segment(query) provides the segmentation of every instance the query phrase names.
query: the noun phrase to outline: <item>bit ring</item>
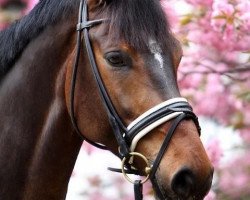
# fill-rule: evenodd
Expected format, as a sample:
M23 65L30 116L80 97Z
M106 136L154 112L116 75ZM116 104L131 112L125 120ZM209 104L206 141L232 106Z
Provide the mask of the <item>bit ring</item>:
M144 178L146 179L141 180L141 184L145 183L149 178L150 174L151 168L150 164L147 158L143 155L137 152L130 152L129 155L129 157L125 157L122 159L121 168L123 174L126 180L133 184L135 184L135 180L133 180L129 177L125 171L125 165L126 161L132 157L137 157L141 158L145 162L147 166L146 165L144 172L148 175Z

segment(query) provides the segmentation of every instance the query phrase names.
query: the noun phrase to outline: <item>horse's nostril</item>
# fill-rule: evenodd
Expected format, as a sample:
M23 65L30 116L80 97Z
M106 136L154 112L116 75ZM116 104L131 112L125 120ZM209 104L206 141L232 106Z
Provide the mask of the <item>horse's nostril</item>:
M183 168L180 170L175 174L171 183L172 190L180 197L185 198L189 197L194 187L195 182L195 178L191 170L187 168Z

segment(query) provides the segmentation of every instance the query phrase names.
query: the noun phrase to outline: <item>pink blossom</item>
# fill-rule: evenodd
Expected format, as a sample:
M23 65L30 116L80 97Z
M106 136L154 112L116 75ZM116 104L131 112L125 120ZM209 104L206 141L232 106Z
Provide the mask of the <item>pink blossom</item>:
M237 3L239 4L236 4L235 8L240 15L243 15L248 13L250 9L250 2L245 0L241 0Z
M190 77L189 79L185 78L181 83L182 87L188 88L192 87L190 88L197 88L201 83L203 79L203 76L201 74L197 73L191 76Z
M250 126L246 128L240 130L240 134L244 141L245 142L246 142L250 143Z
M0 31L8 27L8 23L0 23Z
M214 0L212 7L213 11L212 15L213 17L220 16L224 16L228 17L233 15L235 10L234 11L234 6L231 4L226 0Z
M211 190L208 194L204 199L205 200L216 200L216 194Z
M245 32L249 31L250 27L250 13L243 13L245 14L241 15L239 19L241 20L241 27L240 25L241 30L245 31Z
M248 176L244 175L246 174L242 174L236 173L238 174L231 174L230 172L226 172L226 170L221 177L220 183L220 187L223 191L225 193L235 198L239 198L242 197L244 192L247 191L246 189L249 184Z
M196 105L194 108L197 113L202 115L209 116L213 118L218 120L221 123L226 124L226 123L230 118L231 114L230 114L234 109L234 105L231 101L227 101L230 99L225 99L225 95L228 95L228 91L224 88L222 83L220 82L222 81L220 76L216 74L212 74L208 76L207 77L207 78L202 82L207 84L203 86L203 90L199 90L194 92L193 100L195 105ZM227 105L227 108L223 107L223 109L217 109L220 108L225 105Z
M209 157L212 163L215 168L218 168L220 163L220 160L223 154L223 151L221 147L220 148L220 144L219 140L215 139L210 141L209 142L206 146L206 149Z
M166 14L168 19L169 23L171 26L172 27L176 26L176 25L178 21L177 15L176 14L172 7L172 6L169 1L163 0L161 0L161 3L162 7Z
M34 7L39 1L40 0L22 0L23 2L27 4L26 8L24 12L26 15L29 11L30 13L30 9L31 11Z
M195 6L210 6L212 4L213 0L186 0L187 2Z
M6 5L5 4L9 1L7 0L0 0L0 6Z
M220 189L226 194L231 196L233 200L234 199L240 199L244 197L244 196L248 197L250 194L250 174L249 170L250 162L250 155L247 153L242 155L238 158L229 163L226 167L222 168L223 170L220 171L221 174L219 184Z
M244 33L249 33L250 23L250 1L243 1L243 0L238 4L237 4L235 9L237 10L236 16L239 20L239 27L241 31L244 31Z
M243 106L242 104L242 111L244 109L245 110L244 115L244 125L248 126L250 129L250 105L246 105L248 104L246 102ZM250 130L249 131L250 133Z
M91 155L92 153L93 152L97 150L97 148L90 144L86 142L85 142L82 147L84 150L85 152L86 150L87 154Z
M91 200L108 200L101 192L95 191L97 192L94 192L90 194L89 195L88 199Z
M149 195L151 194L152 196L153 191L151 182L149 181L147 181L143 186L143 194L151 196Z

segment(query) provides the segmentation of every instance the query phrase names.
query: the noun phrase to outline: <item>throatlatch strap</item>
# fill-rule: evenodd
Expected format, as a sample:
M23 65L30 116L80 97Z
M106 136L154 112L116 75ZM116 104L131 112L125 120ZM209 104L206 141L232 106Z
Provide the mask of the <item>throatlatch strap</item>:
M141 184L141 180L136 180L134 183L134 190L135 200L143 200L143 185Z

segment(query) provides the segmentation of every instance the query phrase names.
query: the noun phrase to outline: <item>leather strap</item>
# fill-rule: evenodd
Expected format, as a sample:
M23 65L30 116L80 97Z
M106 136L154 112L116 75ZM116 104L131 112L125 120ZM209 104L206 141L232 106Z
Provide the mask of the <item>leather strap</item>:
M103 149L108 149L104 145L91 141L82 135L76 122L74 111L74 95L75 87L77 72L79 61L81 46L81 35L83 31L86 49L89 59L90 64L95 78L98 88L103 104L107 111L110 123L112 127L116 137L118 139L118 143L121 148L121 155L128 155L129 149L125 144L124 140L122 137L123 132L128 132L126 127L119 116L115 108L112 103L104 85L98 69L95 60L92 50L91 44L89 39L88 30L90 28L101 23L106 20L104 19L88 21L87 10L87 0L81 0L80 3L78 20L77 29L77 51L73 68L72 75L71 83L70 102L71 102L70 109L70 115L73 126L80 137L84 140L96 147Z
M156 158L151 169L150 178L151 178L156 175L155 174L164 155L166 151L169 146L169 144L174 133L178 125L186 116L186 115L187 114L183 113L177 117L174 121L169 130L168 133L167 133L162 145Z
M72 124L74 128L74 129L81 139L86 141L92 145L98 148L105 150L107 149L104 145L97 143L93 142L84 136L79 129L75 118L74 105L75 87L76 83L77 73L79 61L81 46L81 31L77 31L77 40L76 55L72 71L71 85L70 92L70 116ZM79 12L78 21L81 21L82 10L83 8L82 1L81 1L79 9Z
M136 180L134 184L134 192L135 200L142 200L143 198L143 188L141 182L141 180Z
M124 170L126 174L131 174L140 176L144 176L144 173L143 173L136 169L126 169ZM106 168L110 171L120 173L122 173L122 170L118 168L107 167L109 168Z

